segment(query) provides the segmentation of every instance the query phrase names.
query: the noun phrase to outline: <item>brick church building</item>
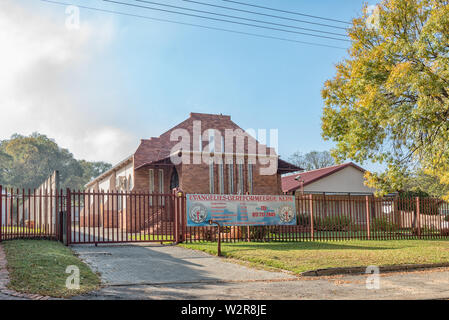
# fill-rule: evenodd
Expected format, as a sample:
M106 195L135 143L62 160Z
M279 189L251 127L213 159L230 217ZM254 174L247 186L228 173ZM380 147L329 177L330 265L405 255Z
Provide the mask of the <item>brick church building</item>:
M100 201L93 196L88 197L83 201L86 205L79 215L79 227L88 226L118 227L131 232L138 232L156 223L150 221L140 224L134 222L135 216L141 214L135 212L140 205L143 211L153 212L152 216L161 216L166 223L173 223L173 210L160 194L172 194L175 189L191 194L241 194L274 195L282 194L281 174L303 170L280 159L273 149L261 144L232 121L231 116L195 113L191 113L189 118L158 137L143 139L134 154L133 154L87 184L86 191L93 192L108 191L123 192L125 196L110 202L107 197ZM129 203L129 192L155 195L137 205ZM105 226L107 220L110 225ZM237 135L229 135L230 132Z
M224 139L226 130L243 130L231 120L231 116L209 114L191 113L189 118L158 137L142 140L135 153L130 156L87 184L87 189L96 191L107 190L148 192L153 193L171 193L176 187L186 193L207 194L256 194L260 195L273 194L282 194L281 174L299 171L301 169L278 158L273 149L266 148L267 157L275 158L277 168L271 175L260 175L260 168L268 166L257 161L250 163L249 159L257 152L248 146L252 141L259 151L262 146L250 136L245 135L244 153L236 151L238 143L234 137L232 151L225 150ZM221 163L195 163L194 155L204 153L223 159ZM179 143L178 136L172 137L173 133L180 129L184 129L192 137L189 144L176 148ZM201 141L195 141L195 121L200 123L202 131L200 137ZM207 139L210 131L215 131L215 137L222 137L221 141ZM171 159L181 156L187 160L177 164Z

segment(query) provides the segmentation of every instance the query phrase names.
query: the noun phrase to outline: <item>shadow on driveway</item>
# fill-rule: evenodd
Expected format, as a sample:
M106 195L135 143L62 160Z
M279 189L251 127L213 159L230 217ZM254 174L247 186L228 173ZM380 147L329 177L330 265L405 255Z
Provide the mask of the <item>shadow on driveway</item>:
M139 245L95 246L80 246L72 247L82 260L89 264L93 270L100 273L103 283L110 286L121 286L146 284L150 285L167 284L212 283L232 281L249 281L293 279L293 275L281 272L273 272L249 268L241 265L228 262L221 258L211 256L205 253L174 246L152 245L145 246Z

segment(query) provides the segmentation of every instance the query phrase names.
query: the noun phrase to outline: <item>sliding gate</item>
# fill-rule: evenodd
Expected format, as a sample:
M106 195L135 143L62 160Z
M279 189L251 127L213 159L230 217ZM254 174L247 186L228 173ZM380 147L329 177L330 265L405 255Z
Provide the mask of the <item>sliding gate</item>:
M179 197L175 194L161 194L114 192L89 192L81 191L75 192L67 190L66 196L67 200L66 206L67 218L67 244L125 243L134 242L179 242L179 236L179 221L178 217L183 217L180 213L184 205L183 197Z

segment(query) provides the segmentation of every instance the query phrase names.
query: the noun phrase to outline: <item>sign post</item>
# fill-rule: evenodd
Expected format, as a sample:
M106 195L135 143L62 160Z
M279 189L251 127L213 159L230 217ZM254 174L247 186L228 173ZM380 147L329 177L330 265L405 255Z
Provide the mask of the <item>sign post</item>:
M209 220L209 224L212 225L212 224L216 224L218 228L218 241L217 256L221 257L221 227L219 223L212 220Z

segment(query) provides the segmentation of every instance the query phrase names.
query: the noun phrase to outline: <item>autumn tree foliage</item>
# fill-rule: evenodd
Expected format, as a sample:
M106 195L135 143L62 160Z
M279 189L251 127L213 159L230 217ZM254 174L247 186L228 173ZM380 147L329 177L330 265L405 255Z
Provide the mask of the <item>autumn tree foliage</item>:
M449 1L433 0L384 0L375 11L377 15L374 19L368 11L364 10L360 17L353 20L353 24L349 32L352 42L348 58L337 65L335 77L325 83L322 93L325 104L322 120L323 138L336 141L336 148L331 152L337 160L351 159L362 164L368 160L385 165L386 169L382 174L367 173L368 184L379 189L383 193L400 190L411 174L419 169L438 180L443 184L449 185Z

